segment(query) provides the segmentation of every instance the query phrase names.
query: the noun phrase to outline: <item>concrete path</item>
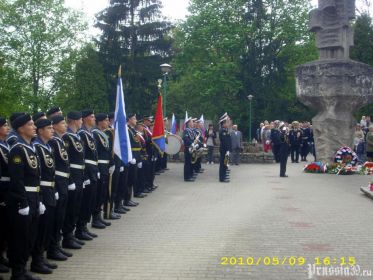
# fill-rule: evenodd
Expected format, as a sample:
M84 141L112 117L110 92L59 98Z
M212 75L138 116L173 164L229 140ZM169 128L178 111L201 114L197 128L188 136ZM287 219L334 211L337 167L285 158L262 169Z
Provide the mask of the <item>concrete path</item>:
M320 268L340 267L341 262L359 265L352 269L373 270L373 201L363 195L359 189L372 178L367 176L346 176L307 174L302 172L302 164L288 163L289 178L279 178L279 166L275 164L231 166L231 184L218 183L218 165L204 165L205 173L200 175L194 183L185 183L182 179L183 164L169 164L170 170L156 178L160 187L146 198L139 200L141 204L117 221L109 228L101 231L95 230L100 237L87 243L82 250L74 251L74 256L67 261L58 263L60 267L50 276L43 276L42 279L91 280L95 279L122 280L211 279L258 279L262 280L279 279L287 280L316 279L373 279L373 277L359 277L351 275L347 277L325 277L309 275L308 265L320 262Z

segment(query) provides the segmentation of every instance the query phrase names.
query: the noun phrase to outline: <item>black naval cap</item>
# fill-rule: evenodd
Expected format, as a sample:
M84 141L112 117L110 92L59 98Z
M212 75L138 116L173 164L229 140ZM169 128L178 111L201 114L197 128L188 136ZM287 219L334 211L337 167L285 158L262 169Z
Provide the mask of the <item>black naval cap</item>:
M13 129L17 130L17 129L21 127L27 123L32 120L31 115L24 113L23 113L14 120L13 121L11 124Z
M12 113L12 114L9 119L11 123L17 118L20 116L26 114L23 112L16 112Z
M60 107L56 106L51 108L46 112L46 116L49 117L51 115L61 111Z
M108 114L102 113L98 113L95 115L96 121L96 122L100 122L103 121L108 118Z
M81 112L82 116L82 118L85 118L95 113L94 112L94 111L90 109L86 109Z
M67 114L67 118L73 120L80 120L78 119L82 118L82 113L78 111L72 111Z
M113 112L109 112L108 115L109 120L110 119L114 119L115 113Z
M39 129L44 128L44 127L52 125L52 122L48 119L40 119L36 121L35 124L36 128Z
M137 115L134 113L130 113L127 115L127 119L129 119Z
M5 125L7 121L6 118L2 117L0 117L0 127L4 126Z
M46 114L43 112L39 112L35 113L32 117L33 121L35 122L43 117L46 117Z
M62 121L66 119L61 115L55 115L57 116L53 116L51 119L53 125L56 124L60 123Z

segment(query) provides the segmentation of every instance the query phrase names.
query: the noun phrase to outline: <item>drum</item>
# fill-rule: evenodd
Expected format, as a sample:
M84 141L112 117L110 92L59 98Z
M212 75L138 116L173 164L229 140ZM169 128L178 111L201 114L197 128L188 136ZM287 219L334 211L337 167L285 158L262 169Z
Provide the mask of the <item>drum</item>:
M170 155L173 155L178 154L182 146L183 142L181 137L177 135L171 134L167 136L167 142L165 148L165 152Z

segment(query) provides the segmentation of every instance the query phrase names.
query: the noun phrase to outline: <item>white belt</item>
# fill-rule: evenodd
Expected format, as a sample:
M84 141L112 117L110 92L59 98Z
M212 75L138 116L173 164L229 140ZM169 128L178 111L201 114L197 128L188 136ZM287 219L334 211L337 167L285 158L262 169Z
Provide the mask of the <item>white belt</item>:
M87 160L85 160L85 163L93 165L97 165L96 166L98 165L97 161Z
M37 187L33 186L25 186L26 193L27 192L38 192L40 191L40 187L38 185Z
M0 182L10 182L10 177L1 177L0 180Z
M98 160L98 163L103 164L109 164L110 162L110 160Z
M79 169L83 170L85 167L84 165L72 164L70 164L70 168Z
M55 186L55 182L45 181L40 181L40 185L42 186L49 187L54 187Z
M70 177L70 174L68 173L63 172L59 171L55 171L55 175L58 176L68 178Z

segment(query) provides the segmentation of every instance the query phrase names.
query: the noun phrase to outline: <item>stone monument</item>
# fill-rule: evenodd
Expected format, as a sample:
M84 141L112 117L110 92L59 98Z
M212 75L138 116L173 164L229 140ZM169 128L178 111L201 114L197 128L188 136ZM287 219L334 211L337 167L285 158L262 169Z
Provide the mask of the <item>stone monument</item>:
M355 111L373 101L373 68L365 64L354 61L349 58L349 50L353 43L353 31L349 22L355 17L355 0L318 0L319 7L310 12L310 31L315 32L317 45L319 52L319 60L298 66L296 70L296 89L298 100L319 112L312 120L312 125L315 139L316 155L318 161L331 162L336 151L342 146L352 147L356 121L352 115Z

